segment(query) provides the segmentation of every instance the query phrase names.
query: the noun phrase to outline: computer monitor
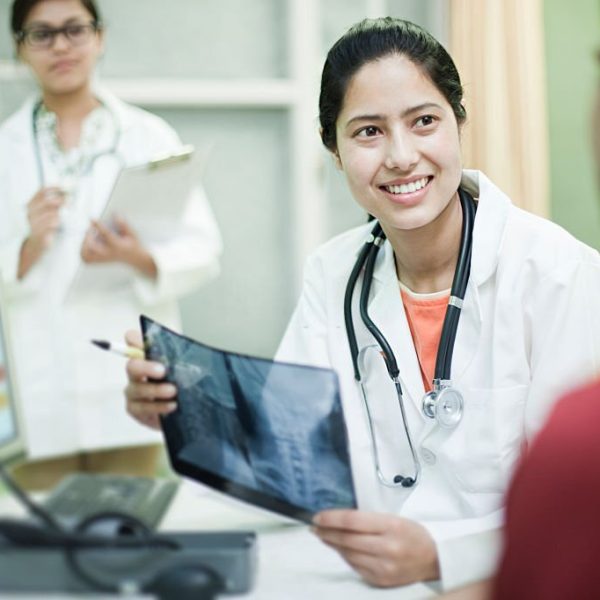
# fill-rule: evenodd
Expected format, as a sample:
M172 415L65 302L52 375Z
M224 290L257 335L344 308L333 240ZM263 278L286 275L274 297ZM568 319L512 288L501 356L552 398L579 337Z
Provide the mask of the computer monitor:
M10 347L5 312L6 307L0 286L0 464L6 464L14 461L24 456L25 450L25 444L20 422L15 385L15 380L11 372Z

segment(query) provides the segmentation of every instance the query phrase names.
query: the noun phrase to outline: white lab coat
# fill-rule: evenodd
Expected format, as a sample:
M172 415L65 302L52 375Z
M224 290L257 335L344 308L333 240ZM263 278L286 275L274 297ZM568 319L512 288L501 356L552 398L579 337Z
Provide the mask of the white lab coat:
M89 340L97 337L120 341L126 329L139 327L139 313L145 313L174 328L180 327L177 298L217 275L221 241L214 217L199 187L192 193L181 229L173 239L148 246L158 268L158 278L153 281L127 267L119 266L121 279L115 284L113 265L94 265L99 283L92 293L70 285L81 262L80 247L91 216L100 217L121 164L113 157L102 157L95 162L92 171L81 178L76 205L87 205L88 209L78 226L60 232L52 246L20 282L16 277L20 248L29 231L25 207L41 185L36 164L32 128L33 98L0 127L0 262L6 295L5 302L14 345L13 351L30 458L40 458L87 450L152 443L160 440L160 435L138 424L126 414L123 392L126 382L124 359L93 347ZM125 165L143 164L153 157L177 150L181 144L175 132L159 117L120 101L106 91L98 90L97 94L115 117L120 130L118 153ZM45 156L45 185L57 184L57 175Z
M369 307L370 315L391 344L397 358L409 424L422 465L422 480L413 490L385 488L378 482L363 403L353 372L343 316L343 298L348 275L373 224L365 225L342 234L320 248L307 262L303 292L278 353L279 359L333 367L339 374L359 508L394 513L423 523L437 543L443 587L450 588L490 575L497 559L504 493L517 458L524 444L540 427L550 407L560 393L598 372L600 361L600 259L596 251L579 242L558 226L519 209L481 173L465 170L462 183L479 201L474 230L472 267L454 349L451 377L466 399L463 420L455 430L442 430L420 412L424 389L418 363L399 290L391 245L386 241L377 260ZM394 390L383 366L374 386L370 387L369 399L377 431L384 472L390 479L395 473L414 474ZM358 290L354 296L354 318L359 348L374 342L358 316Z

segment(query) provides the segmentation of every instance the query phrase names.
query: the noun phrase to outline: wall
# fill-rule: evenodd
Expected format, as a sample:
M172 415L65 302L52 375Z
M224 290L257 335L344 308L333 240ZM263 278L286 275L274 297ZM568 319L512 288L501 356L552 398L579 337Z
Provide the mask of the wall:
M546 48L548 91L551 187L551 218L576 236L596 248L600 248L600 199L596 182L591 149L591 108L599 71L595 56L600 46L600 8L597 0L578 0L572 3L561 0L545 0Z

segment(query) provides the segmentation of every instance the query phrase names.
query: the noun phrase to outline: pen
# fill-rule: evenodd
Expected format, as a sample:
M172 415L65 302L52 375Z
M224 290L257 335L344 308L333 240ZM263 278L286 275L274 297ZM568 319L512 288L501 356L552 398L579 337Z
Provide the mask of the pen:
M91 343L102 349L130 358L146 358L143 350L139 348L128 346L124 344L115 343L103 340L91 340Z

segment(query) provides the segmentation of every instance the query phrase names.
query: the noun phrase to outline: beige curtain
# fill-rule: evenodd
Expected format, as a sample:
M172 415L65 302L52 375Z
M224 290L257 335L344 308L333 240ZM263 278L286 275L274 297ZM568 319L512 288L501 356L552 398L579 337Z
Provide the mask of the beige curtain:
M467 122L463 131L463 150L465 167L481 169L519 206L542 216L549 216L548 146L542 0L450 0L451 33L449 50L458 67L465 91L465 103L467 110Z

